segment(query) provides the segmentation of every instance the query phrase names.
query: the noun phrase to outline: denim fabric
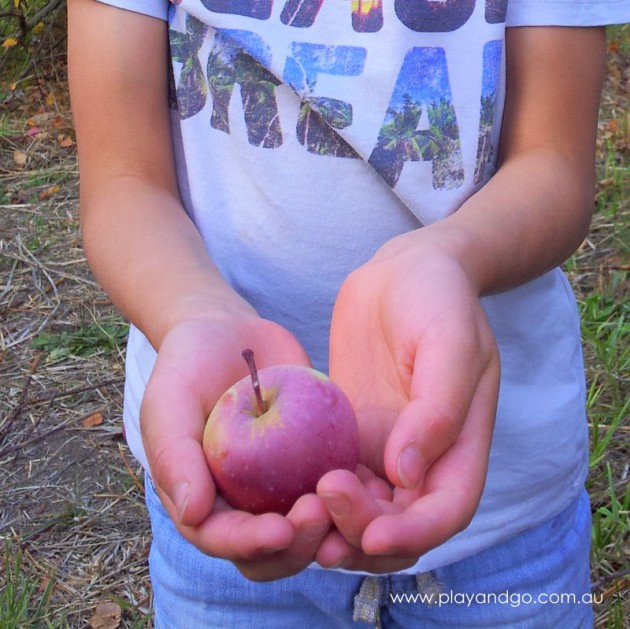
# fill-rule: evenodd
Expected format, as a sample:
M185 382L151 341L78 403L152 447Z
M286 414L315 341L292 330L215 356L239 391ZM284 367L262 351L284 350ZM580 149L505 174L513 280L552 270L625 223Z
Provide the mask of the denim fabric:
M589 579L590 509L588 495L584 492L566 510L546 523L492 548L456 563L419 576L397 575L379 577L371 581L379 593L377 620L383 627L496 628L555 628L585 629L593 626ZM364 576L310 568L293 577L266 583L255 583L247 580L228 562L206 556L182 538L161 505L151 482L147 479L147 503L152 522L153 538L149 561L154 593L155 629L182 629L270 627L275 629L314 628L356 628L374 626L375 622L353 622L354 600L365 581Z

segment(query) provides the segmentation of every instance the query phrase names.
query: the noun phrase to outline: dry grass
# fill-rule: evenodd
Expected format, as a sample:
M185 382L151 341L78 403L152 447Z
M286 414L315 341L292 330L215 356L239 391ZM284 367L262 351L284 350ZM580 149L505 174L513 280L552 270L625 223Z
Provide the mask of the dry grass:
M33 81L26 96L39 98L39 105L25 107L23 98L13 98L5 107L2 117L2 151L0 155L0 488L0 538L5 540L4 554L22 549L21 577L44 590L49 578L53 584L49 620L58 627L87 627L99 602L116 601L122 609L121 627L149 625L150 593L146 564L150 528L144 511L140 470L127 451L121 432L121 405L123 374L122 321L89 273L81 245L77 217L78 175L62 69L56 80ZM0 568L0 587L8 585L3 579L9 572Z
M22 94L12 94L0 113L0 491L0 541L4 539L5 569L0 568L0 588L8 588L13 569L19 573L17 587L33 586L31 601L47 599L49 627L105 626L105 613L96 614L98 603L114 602L112 627L150 626L150 590L146 564L150 529L143 507L141 472L126 449L120 428L123 368L123 323L88 271L81 246L77 216L77 167L62 64L56 64L21 84ZM567 269L582 299L596 292L628 305L628 239L621 236L618 224L629 225L627 168L620 187L617 170L606 171L611 152L627 164L630 151L627 97L629 92L629 52L611 49L610 72L603 109L600 158L603 180L598 193L604 209L595 218L591 235ZM628 597L628 533L621 533L603 545L592 571L597 593L606 595L604 603L596 609L599 627L617 626L615 618L630 617ZM619 497L627 490L629 426L627 408L602 460L596 463L590 488L595 511L610 507L610 478ZM628 395L627 373L606 374L595 344L586 339L590 383L607 378L619 379L619 389L606 388L595 404L604 409L593 430L606 435L608 408L620 407L614 395ZM13 555L21 549L22 560L17 567ZM604 211L614 201L616 212Z

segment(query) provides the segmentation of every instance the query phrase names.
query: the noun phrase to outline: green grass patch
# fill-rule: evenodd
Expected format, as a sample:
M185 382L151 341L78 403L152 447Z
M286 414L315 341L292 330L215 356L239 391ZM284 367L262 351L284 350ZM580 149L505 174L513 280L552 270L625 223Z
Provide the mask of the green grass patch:
M49 612L50 600L54 586L54 579L50 576L43 578L31 576L25 568L23 553L19 546L10 543L6 540L4 546L3 559L2 563L4 574L0 581L0 626L4 629L25 629L33 627L48 627L61 626L51 624L46 618Z
M33 341L34 348L46 352L48 361L57 361L71 356L88 357L101 353L107 355L122 351L128 332L128 325L116 321L114 322L93 323L74 330L55 333L40 333Z

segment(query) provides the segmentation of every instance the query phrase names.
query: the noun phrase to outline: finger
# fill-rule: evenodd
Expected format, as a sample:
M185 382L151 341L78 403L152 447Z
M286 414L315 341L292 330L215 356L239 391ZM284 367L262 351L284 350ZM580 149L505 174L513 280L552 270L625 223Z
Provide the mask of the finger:
M333 569L343 567L346 563L351 564L360 551L348 543L341 533L337 529L332 529L325 539L322 542L316 554L315 559L318 564L324 568Z
M366 466L359 464L355 472L357 476L373 498L379 500L387 501L391 502L393 498L393 487L386 481L378 476Z
M362 542L364 551L368 554L385 555L420 555L437 546L464 529L471 522L482 494L486 476L496 403L496 384L494 374L488 373L483 378L471 405L466 421L455 444L435 462L428 472L418 499L407 505L401 513L395 516L387 514L374 520L365 530Z
M208 516L212 508L216 493L201 444L205 420L202 410L184 382L178 387L177 378L174 374L165 382L162 374L156 370L154 379L147 388L141 409L141 423L144 443L153 480L157 487L163 491L174 506L174 522L186 525L196 525Z
M338 531L331 531L320 547L316 557L317 563L327 569L340 569L373 573L393 573L413 566L417 561L417 557L375 556L366 555L363 551L350 545Z
M317 549L330 530L333 523L329 513L321 498L314 494L308 494L299 498L286 517L293 527L295 532L295 539L290 551L298 557L308 557L309 562L314 556Z
M383 505L391 505L391 503L377 500L355 474L346 470L335 470L323 476L318 483L317 492L328 510L337 529L348 543L357 548L361 548L361 540L364 530L371 521L383 513L385 508Z
M183 535L192 543L205 553L212 556L226 559L233 562L244 561L257 561L285 550L290 547L294 540L294 531L292 526L283 516L273 513L258 515L232 509L222 499L218 498L212 514L197 527L177 526Z
M374 520L365 531L363 542L363 549L367 555L384 556L420 556L441 544L464 528L470 521L472 514L468 508L453 508L453 500L459 501L459 505L469 505L464 496L449 492L436 492L422 498L406 510L396 515L384 515Z
M490 333L480 342L472 332L468 331L465 335L467 343L461 337L448 340L441 339L438 344L431 342L421 345L415 358L410 401L397 418L385 448L385 467L388 478L398 487L413 488L419 485L431 464L457 441L467 416L470 406L482 379L486 378L491 384L496 398L499 374L497 353Z
M189 526L197 525L207 517L211 510L216 496L216 489L208 469L204 454L199 443L194 439L183 436L177 438L155 437L147 438L151 445L147 449L154 453L149 458L152 478L156 486L172 506L171 515L174 523Z
M289 547L276 552L268 551L248 559L235 559L234 563L240 572L250 580L260 582L289 577L300 572L314 561L317 550L325 537L329 533L332 523L327 511L320 499L312 493L300 498L288 514L287 519L293 526L295 533L293 540Z
M369 483L378 483L377 492L382 493L383 481L375 477L366 470L361 470L362 479L346 471L337 470L324 476L318 485L318 491L330 511L337 529L328 535L318 550L316 558L319 564L327 568L341 568L354 571L358 570L378 573L393 572L409 567L417 561L417 556L392 556L382 557L366 556L363 546L363 534L373 521L386 513L400 513L400 508L389 500L378 499L363 480ZM392 498L392 493L388 486L388 496Z

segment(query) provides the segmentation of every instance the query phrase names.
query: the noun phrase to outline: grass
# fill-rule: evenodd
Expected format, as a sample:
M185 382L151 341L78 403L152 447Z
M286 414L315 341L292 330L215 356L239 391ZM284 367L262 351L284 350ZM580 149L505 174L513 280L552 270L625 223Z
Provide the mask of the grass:
M14 89L0 117L0 460L0 628L45 627L57 629L93 626L106 622L127 629L151 626L151 596L146 564L149 527L143 505L141 473L124 444L120 426L125 324L88 273L79 237L77 217L77 169L73 148L62 149L57 136L71 127L62 68L49 73L58 83L42 83L36 71L20 84L37 108L27 109ZM630 124L627 87L630 82L630 26L611 28L608 78L601 111L596 211L588 238L564 267L575 289L581 315L588 387L588 410L591 453L588 486L593 512L592 578L597 629L625 629L630 615L630 468L630 283ZM42 111L53 113L42 121L42 135L26 136L31 116ZM16 149L28 154L25 166L14 162ZM54 107L46 95L55 93Z
M0 626L4 629L24 629L34 627L46 626L50 627L55 626L46 620L49 612L50 601L54 585L54 579L49 576L41 578L34 578L23 569L23 552L18 548L13 548L9 542L5 541L3 558L4 578L4 585L0 593Z
M592 504L592 578L594 589L603 602L595 605L597 628L624 629L630 616L630 288L628 281L630 266L630 122L627 86L630 80L630 26L625 25L609 29L609 70L601 109L598 154L598 186L595 212L589 236L565 267L576 291L581 316L588 388L587 404L590 435L590 476L587 484Z
M110 322L98 321L71 331L63 331L56 333L42 333L33 339L33 347L45 352L49 360L59 360L71 355L77 356L88 357L101 352L108 354L120 351L124 345L128 331L128 325L118 320L111 320Z

